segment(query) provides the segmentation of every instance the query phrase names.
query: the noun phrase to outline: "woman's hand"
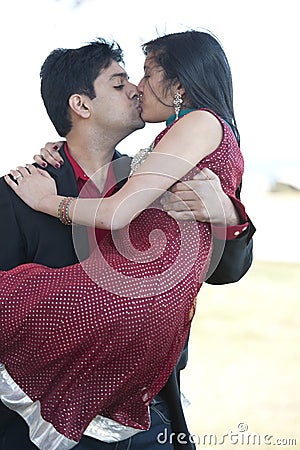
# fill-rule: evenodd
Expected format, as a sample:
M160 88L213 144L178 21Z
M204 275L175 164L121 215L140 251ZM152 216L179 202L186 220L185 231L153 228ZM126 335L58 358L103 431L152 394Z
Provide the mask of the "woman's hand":
M23 201L34 210L45 212L50 198L57 195L56 185L54 179L45 171L36 167L31 164L27 164L26 167L19 166L17 169L9 171L11 176L7 175L4 178L6 182Z
M41 148L40 153L41 154L35 154L33 158L36 163L40 166L43 167L47 167L48 163L54 167L58 169L64 162L59 152L59 151L61 147L64 143L64 141L60 141L56 142L49 142L45 144L45 147Z

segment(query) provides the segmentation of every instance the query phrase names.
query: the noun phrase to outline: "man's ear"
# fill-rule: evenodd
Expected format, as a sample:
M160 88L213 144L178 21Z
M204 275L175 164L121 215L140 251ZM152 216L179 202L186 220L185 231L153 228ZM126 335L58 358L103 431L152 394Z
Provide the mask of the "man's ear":
M87 118L90 117L90 111L88 106L88 102L85 102L85 100L84 96L78 94L74 94L70 96L69 101L69 105L73 112L79 116L83 118Z

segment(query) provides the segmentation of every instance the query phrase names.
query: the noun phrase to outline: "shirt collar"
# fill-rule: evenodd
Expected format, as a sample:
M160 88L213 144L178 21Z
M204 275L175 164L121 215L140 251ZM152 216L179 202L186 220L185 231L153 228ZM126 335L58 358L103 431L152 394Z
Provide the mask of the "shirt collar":
M88 176L77 162L71 155L68 149L67 143L65 142L64 146L64 150L67 157L74 171L75 177L77 182L80 179L86 181L90 178Z
M84 183L89 180L89 176L85 173L83 169L71 155L68 149L66 141L64 145L64 150L66 155L74 171L75 178L77 183L79 182L78 186L82 187ZM110 164L108 170L107 176L104 188L101 196L108 196L113 193L117 186L117 182L116 175L114 169L114 164ZM115 153L114 156L115 159Z

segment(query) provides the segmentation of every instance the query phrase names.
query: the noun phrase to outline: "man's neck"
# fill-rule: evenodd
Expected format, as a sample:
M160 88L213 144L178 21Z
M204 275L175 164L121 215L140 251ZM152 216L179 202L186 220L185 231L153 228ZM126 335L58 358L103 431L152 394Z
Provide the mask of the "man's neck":
M79 135L72 134L70 133L67 138L68 151L89 178L92 177L93 181L97 186L101 194L102 193L105 183L107 177L109 164L112 160L114 153L116 143L105 139L86 139Z
M71 155L85 172L88 176L92 176L96 172L111 162L114 153L115 147L115 143L111 144L110 142L87 142L79 137L73 136L68 136L67 141L68 149Z

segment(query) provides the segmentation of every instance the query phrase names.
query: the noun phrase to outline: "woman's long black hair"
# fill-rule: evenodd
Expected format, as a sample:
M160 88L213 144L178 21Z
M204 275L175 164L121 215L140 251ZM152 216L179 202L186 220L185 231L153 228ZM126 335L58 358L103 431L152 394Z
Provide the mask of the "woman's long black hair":
M164 69L166 79L170 85L175 81L179 81L185 89L188 100L188 107L195 108L207 108L212 110L226 121L231 127L237 139L240 144L240 138L235 118L233 104L233 91L231 70L225 53L221 45L218 41L212 34L205 32L193 30L165 35L143 44L142 49L145 55L151 54L159 65Z

